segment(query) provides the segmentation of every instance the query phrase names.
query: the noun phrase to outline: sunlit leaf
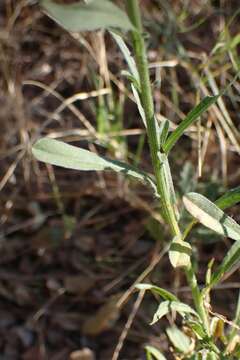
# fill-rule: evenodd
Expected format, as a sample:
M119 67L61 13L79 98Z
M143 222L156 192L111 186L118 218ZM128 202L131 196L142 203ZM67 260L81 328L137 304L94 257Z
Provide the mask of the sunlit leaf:
M197 317L198 317L198 315L194 309L192 308L187 304L177 301L172 301L170 306L172 311L176 311L178 313L182 316L187 313L194 315Z
M42 138L35 143L32 149L33 155L40 161L48 163L66 168L85 171L89 171L93 170L98 171L109 170L122 173L138 179L144 182L149 183L153 187L155 192L155 185L149 175L145 173L140 171L134 167L119 161L109 159L98 155L90 151L73 146L60 141L55 140L50 138Z
M240 226L230 217L225 214L222 210L209 200L201 194L195 193L189 193L183 197L183 201L186 208L191 215L195 218L202 224L216 232L224 236L230 237L235 240L240 240Z
M170 247L169 254L169 259L171 263L174 268L179 267L185 267L189 265L190 263L190 257L192 252L191 245L185 241L182 241L179 237L175 237L172 242Z
M51 17L64 28L69 31L75 32L86 31L90 31L98 29L104 29L113 27L128 30L133 29L133 26L125 12L123 11L111 1L105 0L93 0L86 3L80 2L69 4L59 4L51 0L42 0L41 4L49 16Z
M155 286L150 284L146 284L142 283L144 284L137 284L136 287L137 289L142 290L150 290L150 291L159 295L164 299L167 300L174 301L178 301L177 297L168 291L164 289L157 286Z
M170 341L174 345L175 349L182 353L187 354L191 349L191 342L190 338L175 326L170 328L169 329L168 327L166 331Z
M163 301L165 302L161 302L156 311L154 314L153 319L151 323L151 325L155 324L158 321L164 316L169 313L174 311L178 313L182 316L184 316L184 314L191 314L197 317L199 317L198 316L194 309L193 309L188 305L179 301Z
M155 324L157 322L163 317L170 312L171 312L171 308L170 307L171 301L163 301L165 302L161 302L157 310L154 314L152 321L150 324L151 325Z

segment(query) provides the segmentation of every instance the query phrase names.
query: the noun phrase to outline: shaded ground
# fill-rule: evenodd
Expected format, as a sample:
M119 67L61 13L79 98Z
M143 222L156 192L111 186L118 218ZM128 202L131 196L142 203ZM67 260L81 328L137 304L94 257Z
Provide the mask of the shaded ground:
M125 66L119 53L109 36L101 33L74 37L62 30L43 14L37 5L30 1L10 1L0 2L0 85L1 124L0 141L1 175L0 222L0 360L69 359L73 352L85 348L91 349L96 359L110 360L129 315L133 313L137 294L131 287L146 268L145 279L182 294L186 301L191 298L181 273L174 274L165 255L158 264L164 241L168 238L167 231L159 218L157 204L145 188L113 174L81 173L48 167L33 160L30 151L31 143L40 136L47 134L112 156L138 162L137 148L143 168L151 170L146 140L141 152L140 137L144 142L144 132L135 106L129 97L125 81L119 72ZM219 29L237 10L237 2L206 2L193 0L191 10L184 1L163 2L162 12L157 1L143 2L146 26L149 31L149 55L151 62L168 61L172 67L163 67L162 71L152 70L157 112L161 104L161 113L175 123L194 105L196 100L198 75L206 77L206 60L219 37ZM215 124L210 126L203 168L203 176L198 187L214 200L228 182L229 188L239 183L237 147L229 141L228 135L218 125L218 116L212 111L204 120L204 135L210 120ZM164 333L165 321L151 328L148 324L158 303L150 296L146 296L127 335L118 359L144 359L144 344L153 343L167 351ZM185 183L196 182L198 152L196 128L180 144L173 157L175 181L180 195L187 189ZM196 242L196 233L192 239L198 248L199 276L203 280L207 262L213 255L219 260L229 243L216 243L215 238L207 233L202 244ZM213 294L214 310L232 318L236 300L238 274L234 275L224 295L218 290ZM208 69L222 88L232 79L234 72L225 52L211 57ZM230 116L237 129L239 121L239 89L236 85L232 92L232 98L226 100ZM78 101L59 110L63 101L77 93L88 99ZM102 132L102 125L107 136L100 141L92 126ZM112 84L113 95L102 95L100 88L109 93L109 84ZM239 222L239 214L237 209L230 213ZM179 24L189 27L189 31L179 30ZM231 30L233 36L238 30L233 26ZM224 167L227 155L228 169Z

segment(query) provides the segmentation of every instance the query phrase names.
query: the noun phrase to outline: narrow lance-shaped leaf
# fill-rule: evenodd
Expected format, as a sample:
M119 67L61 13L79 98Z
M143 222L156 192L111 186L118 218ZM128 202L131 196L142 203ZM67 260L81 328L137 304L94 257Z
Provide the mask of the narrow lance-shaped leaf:
M180 215L177 207L177 201L174 186L172 177L169 162L167 157L165 164L165 169L166 179L168 183L170 195L171 200L173 207L175 211L175 215L177 220L179 220Z
M183 134L185 130L193 124L193 122L197 120L210 106L216 102L219 97L219 95L215 95L217 96L208 96L203 99L194 109L192 109L186 117L171 134L168 138L163 146L164 152L169 153L169 152L178 140Z
M68 5L64 4L59 4L51 0L42 0L41 4L49 16L51 17L64 28L69 31L75 32L86 31L90 31L98 29L104 29L114 27L126 30L130 30L134 28L126 13L123 11L111 1L105 0L93 0L86 3L81 2L73 3Z
M216 271L212 274L209 286L210 288L216 285L221 279L223 275L230 271L235 264L240 261L240 241L236 241L231 247L229 251L228 251L221 264Z
M134 98L135 98L138 109L139 112L145 127L146 129L147 127L146 118L145 113L143 107L141 103L141 100L138 92L133 83L132 82L131 87L133 92Z
M186 117L172 133L168 138L163 148L164 152L168 153L183 134L186 129L193 124L194 120L195 121L212 105L223 95L227 92L227 91L232 85L235 82L239 75L239 73L237 73L233 79L220 93L213 96L208 96L203 99L197 106L192 109Z
M240 187L238 187L228 191L215 201L215 203L219 208L223 210L231 207L235 205L240 202Z
M162 174L164 178L164 182L163 185L165 189L166 197L167 202L173 207L176 213L176 217L178 217L178 212L176 208L176 199L174 187L170 169L169 167L168 158L166 154L159 152L158 153L158 157L160 161L160 165L162 168Z
M137 284L135 287L140 290L149 290L154 293L160 295L163 299L173 301L178 301L177 297L173 294L166 290L157 286L151 285L152 284L147 284L141 283L143 284Z
M169 124L170 124L168 119L166 119L162 121L159 127L160 147L161 148L163 147L166 141L168 135L169 129Z
M228 216L218 207L204 196L197 193L189 193L183 197L183 201L185 206L189 213L201 223L207 227L220 234L231 238L235 240L240 240L240 227L232 218Z
M136 82L139 84L139 75L135 61L128 48L121 36L120 36L115 32L112 31L110 32L120 49L128 65L130 71Z
M109 159L84 149L79 148L50 138L42 138L35 143L32 149L33 155L40 161L48 163L66 168L85 171L89 171L93 170L97 171L110 170L117 172L121 172L126 175L128 175L151 185L156 193L156 187L153 181L149 175L143 172L132 166L119 161Z

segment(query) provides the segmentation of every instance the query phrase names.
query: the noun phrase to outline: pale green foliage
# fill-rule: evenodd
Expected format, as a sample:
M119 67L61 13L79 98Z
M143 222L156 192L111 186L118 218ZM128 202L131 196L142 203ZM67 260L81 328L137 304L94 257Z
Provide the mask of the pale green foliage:
M180 352L186 354L190 352L191 348L191 342L188 336L185 334L175 326L173 327L171 327L167 328L167 334L170 340L176 349Z
M129 165L119 161L109 159L98 155L90 151L73 146L60 141L49 138L42 138L36 142L32 148L32 152L35 157L40 161L48 163L66 168L85 171L104 171L102 170L109 171L121 172L142 181L151 184L155 191L154 183L149 175Z
M118 7L110 1L106 0L93 0L87 3L79 2L68 5L58 4L52 0L42 0L41 4L48 14L65 29L72 32L89 31L96 30L104 27L104 29L113 27L120 28L124 30L129 30L134 28L126 14Z
M170 135L168 118L159 125L154 114L154 104L153 99L139 6L137 0L125 0L128 15L112 1L104 0L92 0L85 2L81 1L70 5L60 5L51 0L42 0L41 4L48 15L54 19L66 30L75 32L102 29L108 29L119 47L130 70L122 72L130 81L133 94L141 117L147 132L155 178L133 166L97 154L50 138L44 138L37 141L31 151L37 160L66 168L84 171L112 171L136 178L150 186L161 203L161 208L163 216L171 231L171 244L169 248L169 258L173 268L182 267L185 271L186 277L190 286L195 309L182 302L172 293L162 288L149 284L137 284L136 289L144 291L151 291L160 302L152 320L151 324L158 322L163 316L179 314L184 320L185 325L192 333L191 338L175 326L167 328L167 335L175 350L184 359L200 360L205 359L219 359L220 351L216 345L213 332L211 328L211 317L206 306L205 297L209 295L210 290L236 265L240 258L240 225L222 211L240 202L240 187L227 192L214 203L199 193L188 193L182 198L186 209L194 218L188 229L183 233L181 227L176 198L169 162L169 153L177 142L195 121L199 119L226 91L231 84L218 95L205 97L194 107ZM236 241L228 251L222 262L218 266L216 271L212 273L212 265L208 269L205 288L201 290L198 285L191 260L192 250L191 246L188 242L184 241L194 225L199 223L221 235L229 237ZM120 33L113 32L112 28L117 28L124 32L131 31L135 59L131 54ZM145 347L147 360L167 360L160 351L149 345ZM230 44L230 48L238 46L240 39L238 33ZM229 336L229 341L235 341L236 332L234 329ZM240 315L239 304L235 321L239 324Z
M139 81L139 75L137 67L134 59L129 50L122 37L116 33L111 31L111 34L118 45L128 65L130 72L134 79L137 83L138 87L140 86Z
M173 240L171 244L169 254L169 258L171 263L174 268L178 267L182 267L189 266L190 262L190 258L192 250L191 249L191 245L185 241L183 241L180 237L176 236Z
M173 294L166 290L157 286L156 286L149 284L137 284L136 287L137 289L142 290L149 290L154 293L162 297L163 299L173 301L178 301L177 297Z
M179 301L164 301L163 303L162 301L158 307L158 308L154 314L151 324L152 325L154 324L161 319L161 318L169 313L174 312L174 311L178 313L182 316L184 316L184 314L191 314L196 316L197 318L198 316L198 315L195 311L194 309L193 309L188 305Z
M209 200L202 195L197 193L189 193L183 197L183 201L186 208L192 216L198 220L202 224L216 232L222 235L227 236L235 240L240 240L240 226L230 217L225 214L222 210Z

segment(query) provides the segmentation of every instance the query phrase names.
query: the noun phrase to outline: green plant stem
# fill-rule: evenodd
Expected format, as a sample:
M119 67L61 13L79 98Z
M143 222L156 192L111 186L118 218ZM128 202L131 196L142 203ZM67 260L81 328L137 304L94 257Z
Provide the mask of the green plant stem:
M203 296L199 288L196 277L191 264L189 267L185 269L185 273L189 284L191 288L191 290L193 297L194 303L198 313L203 323L206 332L209 337L210 335L210 331L208 315L204 305L204 301Z
M187 225L187 226L184 231L182 238L184 241L189 234L193 228L194 226L198 224L198 220L194 219Z
M145 112L147 127L147 132L153 166L157 184L157 190L160 196L162 206L173 236L181 236L181 232L177 221L174 208L170 202L165 184L165 180L168 176L165 172L165 167L161 165L160 157L158 156L160 149L159 150L158 129L154 114L154 105L148 66L147 56L143 34L143 30L139 5L138 0L125 0L128 15L136 30L132 30L132 39L135 56L139 74L140 80L141 94L140 94L143 107ZM192 291L194 303L208 335L209 335L209 323L207 311L204 307L203 299L197 283L197 280L191 265L190 267L186 269L186 275Z
M126 0L126 6L129 17L136 29L137 30L132 31L132 38L138 70L140 78L141 94L140 94L143 107L145 112L147 127L147 132L153 166L157 184L157 189L160 196L164 212L169 225L174 236L180 236L180 230L176 219L175 212L168 199L168 194L165 185L165 180L166 176L164 168L161 163L158 154L160 150L159 147L159 137L157 125L154 114L154 106L151 86L148 67L148 63L143 35L143 31L141 17L138 0Z

